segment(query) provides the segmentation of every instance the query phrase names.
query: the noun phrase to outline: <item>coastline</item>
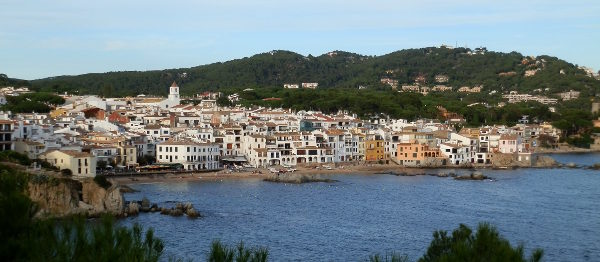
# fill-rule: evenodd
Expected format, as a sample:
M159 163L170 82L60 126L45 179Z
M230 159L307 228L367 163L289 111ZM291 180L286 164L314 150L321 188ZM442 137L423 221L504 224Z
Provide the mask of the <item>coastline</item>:
M296 167L297 171L288 174L313 176L350 175L376 175L388 173L406 173L411 174L436 173L462 173L476 169L494 169L490 166L470 166L434 167L430 168L426 167L421 168L400 166L395 164L348 164L338 166L329 170L328 169L309 167ZM214 172L210 172L179 174L171 174L144 176L114 177L109 179L121 185L129 185L149 183L193 182L200 181L211 181L231 179L257 179L262 180L269 177L272 173L267 169L263 168L253 168L248 171L233 171L223 170ZM535 168L549 168L547 167L532 167ZM427 170L436 170L430 172Z

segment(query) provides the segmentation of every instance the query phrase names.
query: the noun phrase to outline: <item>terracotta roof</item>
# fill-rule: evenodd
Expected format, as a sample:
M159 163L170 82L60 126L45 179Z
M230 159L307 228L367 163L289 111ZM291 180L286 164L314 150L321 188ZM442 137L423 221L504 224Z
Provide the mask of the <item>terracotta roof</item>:
M46 152L42 155L50 154L48 153L55 152L60 152L68 155L74 157L92 157L92 155L90 153L86 152L81 152L73 150L53 150L51 151Z
M175 81L174 81L171 86L172 87L178 87L178 86Z

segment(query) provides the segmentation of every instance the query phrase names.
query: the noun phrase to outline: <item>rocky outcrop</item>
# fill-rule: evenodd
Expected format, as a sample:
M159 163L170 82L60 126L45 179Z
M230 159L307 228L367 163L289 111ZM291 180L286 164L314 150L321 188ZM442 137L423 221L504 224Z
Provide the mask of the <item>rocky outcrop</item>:
M491 179L489 177L485 176L482 172L478 171L476 171L468 175L466 175L456 176L455 179L458 180L474 180L479 181L487 179Z
M549 156L541 155L537 155L536 157L535 155L534 167L554 167L558 166L558 164L554 159Z
M37 204L38 210L35 217L60 217L78 213L80 203L76 181L63 179L49 178L46 176L38 179L32 179L28 184L27 192L31 200Z
M78 214L94 217L103 214L121 215L123 213L124 203L123 197L118 186L112 186L107 189L98 186L92 179L88 178L77 180L69 178L60 178L41 174L43 175L32 175L28 185L27 193L32 200L37 203L38 207L36 217L61 217Z
M317 182L323 182L327 183L338 182L332 179L322 178L318 175L309 175L289 174L274 174L262 180L269 182L286 183L297 184Z

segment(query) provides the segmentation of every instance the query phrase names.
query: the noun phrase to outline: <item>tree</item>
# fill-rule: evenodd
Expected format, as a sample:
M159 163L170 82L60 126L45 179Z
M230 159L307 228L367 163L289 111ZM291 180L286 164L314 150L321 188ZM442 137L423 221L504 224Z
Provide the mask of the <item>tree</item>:
M72 176L72 171L69 169L63 169L60 171L63 176L67 176L68 177Z
M101 223L88 223L81 217L68 218L64 220L55 220L33 219L36 212L36 205L24 193L27 187L29 175L5 165L0 165L0 218L0 256L3 261L158 261L163 251L163 242L154 236L152 229L148 229L142 237L143 228L136 224L131 229L114 226L114 217L104 217Z
M543 255L543 251L539 249L535 250L529 259L524 259L524 249L522 245L515 247L511 247L509 241L500 236L496 228L486 223L482 223L477 227L477 232L473 233L471 229L463 224L453 231L450 237L447 231L436 231L433 235L434 238L423 257L418 262L445 261L540 261Z
M107 162L103 160L99 160L97 163L97 167L101 169L105 169L106 168L108 164Z

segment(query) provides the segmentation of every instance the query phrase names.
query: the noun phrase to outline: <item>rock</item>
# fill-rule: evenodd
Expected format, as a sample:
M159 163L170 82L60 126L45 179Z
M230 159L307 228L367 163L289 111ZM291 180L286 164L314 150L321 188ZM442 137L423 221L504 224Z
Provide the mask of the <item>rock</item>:
M144 197L141 202L141 207L144 208L150 208L150 201L145 197Z
M476 171L472 173L471 176L474 180L483 180L484 178L484 177L483 173L479 171Z
M169 214L172 216L182 216L183 214L183 213L182 209L176 209L178 208L170 210Z
M183 204L181 203L176 203L175 208L176 209L183 210Z
M91 178L87 179L55 178L50 175L46 182L40 182L32 179L29 183L27 191L30 199L37 203L38 207L38 212L34 215L37 217L60 217L78 214L95 217L106 213L116 215L122 215L124 210L124 200L118 186L113 186L105 189L97 185Z
M197 211L192 207L192 208L187 209L186 215L190 218L195 218L200 217L200 213Z
M570 168L576 168L577 166L575 163L571 162L566 165L566 166Z
M188 210L193 209L193 204L189 202L187 202L183 205L183 209L184 213L187 213Z
M143 212L149 212L150 210L150 201L145 197L139 202L140 206L140 211Z
M448 177L448 174L441 172L442 173L438 173L437 176L440 177Z
M136 202L130 202L127 207L127 213L130 215L135 215L139 214L140 208L138 203Z
M150 212L155 212L160 211L160 209L157 204L152 204L150 208Z
M538 167L555 167L560 165L552 158L548 156L540 155L542 156L536 156L535 166Z
M160 213L161 214L166 215L170 214L170 210L165 208L161 208Z
M596 170L600 170L600 163L597 163L593 165L589 168Z

